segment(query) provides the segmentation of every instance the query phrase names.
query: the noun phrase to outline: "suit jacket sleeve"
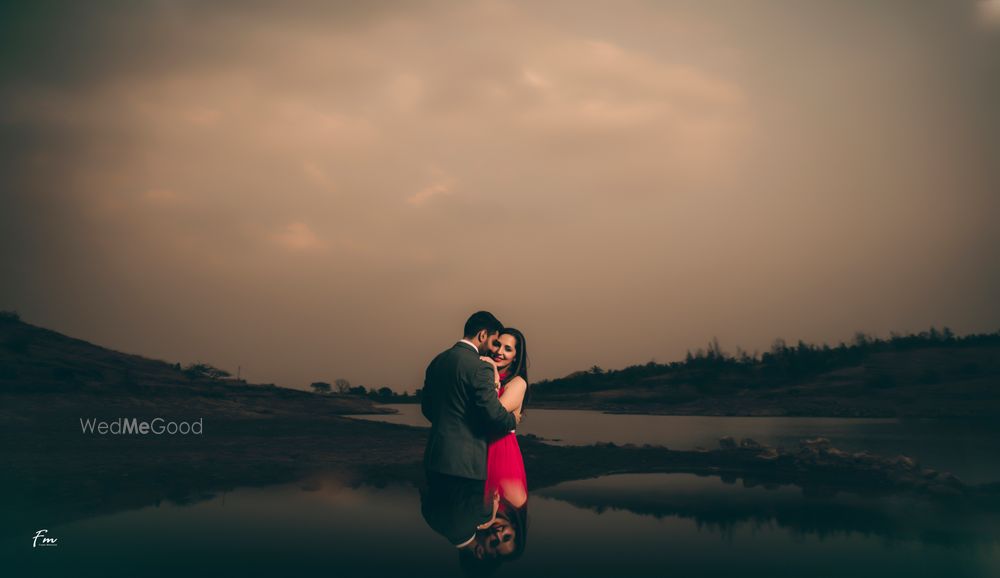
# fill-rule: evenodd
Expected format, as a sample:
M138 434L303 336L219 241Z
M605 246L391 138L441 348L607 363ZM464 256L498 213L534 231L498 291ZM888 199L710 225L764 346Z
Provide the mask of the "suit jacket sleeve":
M423 415L429 422L433 423L432 412L432 400L433 392L431 375L432 371L433 363L427 367L425 374L425 379L421 394L421 410Z
M499 401L493 378L494 374L493 369L484 362L477 360L477 366L472 376L471 389L471 400L486 424L488 430L496 434L502 434L514 429L516 425L514 415L506 410Z

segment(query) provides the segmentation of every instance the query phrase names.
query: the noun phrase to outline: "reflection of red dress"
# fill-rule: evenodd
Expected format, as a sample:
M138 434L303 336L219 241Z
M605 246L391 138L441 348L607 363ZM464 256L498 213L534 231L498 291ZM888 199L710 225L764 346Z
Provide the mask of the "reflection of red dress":
M512 431L488 444L487 471L487 478L485 484L485 490L487 498L491 497L494 490L499 490L502 498L515 502L522 500L526 497L526 475L523 462L523 458L518 444L515 431ZM502 395L506 385L501 385L498 395ZM501 373L501 382L507 374Z

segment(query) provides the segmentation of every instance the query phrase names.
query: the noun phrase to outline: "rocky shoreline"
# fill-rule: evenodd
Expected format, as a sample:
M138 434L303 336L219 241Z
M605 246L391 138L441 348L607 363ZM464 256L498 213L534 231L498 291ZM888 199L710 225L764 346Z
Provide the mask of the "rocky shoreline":
M841 480L865 483L873 487L891 488L929 494L933 496L959 496L979 486L967 486L956 476L950 473L923 466L915 460L905 455L886 457L865 451L851 453L835 448L827 438L802 439L797 450L785 450L761 444L750 438L745 438L737 442L734 438L727 436L719 440L719 452L741 455L744 459L774 464L774 470L794 476L821 477L830 481Z

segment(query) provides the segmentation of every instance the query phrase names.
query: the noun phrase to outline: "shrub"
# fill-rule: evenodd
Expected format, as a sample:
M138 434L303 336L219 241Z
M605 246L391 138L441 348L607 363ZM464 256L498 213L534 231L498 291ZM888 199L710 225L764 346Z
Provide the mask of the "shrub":
M191 379L202 377L213 379L220 379L230 377L230 373L205 363L198 363L190 364L184 368L183 373Z

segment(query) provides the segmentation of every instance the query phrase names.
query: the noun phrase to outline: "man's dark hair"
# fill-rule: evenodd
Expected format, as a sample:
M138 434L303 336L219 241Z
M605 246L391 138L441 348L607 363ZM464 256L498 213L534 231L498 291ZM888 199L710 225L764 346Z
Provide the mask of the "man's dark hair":
M486 330L488 335L500 332L503 328L502 324L494 315L487 311L478 311L470 316L465 325L463 337L468 338L474 338L481 330Z

